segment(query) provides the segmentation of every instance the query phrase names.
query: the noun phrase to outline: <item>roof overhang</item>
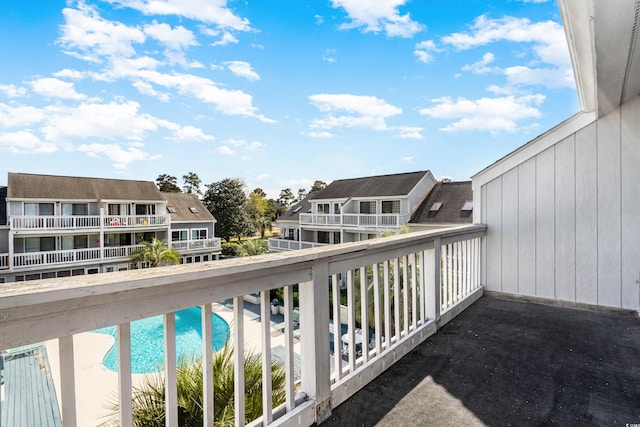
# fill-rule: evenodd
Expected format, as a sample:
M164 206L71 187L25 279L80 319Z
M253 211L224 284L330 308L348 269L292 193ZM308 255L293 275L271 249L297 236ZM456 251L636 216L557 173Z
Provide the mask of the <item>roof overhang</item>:
M559 0L559 6L562 16L572 62L579 97L582 109L588 112L595 111L598 117L604 116L640 94L640 0Z

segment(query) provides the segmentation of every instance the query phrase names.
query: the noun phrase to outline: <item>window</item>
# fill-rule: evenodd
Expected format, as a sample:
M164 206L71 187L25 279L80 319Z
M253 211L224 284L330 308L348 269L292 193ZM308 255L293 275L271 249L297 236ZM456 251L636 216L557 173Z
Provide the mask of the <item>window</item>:
M132 245L131 234L129 233L115 233L111 234L105 234L105 244L107 247L128 246Z
M173 230L172 233L172 241L184 241L188 240L188 230Z
M84 216L88 215L88 204L82 204L62 203L62 216Z
M192 240L197 240L206 239L207 237L207 230L205 229L192 229L191 232Z
M33 238L25 238L25 252L55 251L55 237L35 237Z
M197 263L201 262L201 256L195 256L194 258L194 262Z
M340 242L340 237L341 233L339 232L334 232L333 235L334 240L333 243L335 244L339 244Z
M469 211L473 210L473 202L471 201L466 201L461 210L464 211Z
M140 244L142 242L151 242L156 236L154 232L147 232L143 233L136 233L135 236L135 240L136 244Z
M436 212L440 210L443 205L443 202L435 202L431 207L429 210L431 212Z
M59 271L57 272L57 276L58 278L65 277L70 277L71 273L71 271L69 270L62 270L64 271Z
M44 272L46 273L42 273L42 279L49 279L57 277L55 272Z
M334 214L339 215L340 213L341 204L339 203L335 203L334 206Z
M137 215L155 215L155 205L151 204L136 204L135 208L136 214Z
M71 271L72 276L78 276L86 274L84 269L75 269Z
M175 214L177 212L175 208L176 207L171 206L167 206L167 211L171 214Z
M84 235L77 235L79 236L74 236L74 249L81 249L88 248L88 236Z
M130 211L130 206L127 204L108 204L108 215L112 216L117 215L121 215L126 216L130 215L131 209Z
M376 202L374 201L361 201L360 204L360 213L365 214L375 214L376 212Z
M330 242L330 233L328 232L322 231L318 231L317 234L317 242L320 243L329 244Z
M295 213L299 212L302 208L304 206L300 206L296 207L293 211L293 213Z
M87 274L97 274L99 273L99 269L97 268L90 268L88 269L87 270Z
M24 203L24 216L54 216L54 203Z
M319 203L317 207L318 211L318 213L325 214L329 214L330 212L328 203L324 203L324 204Z
M200 212L199 211L196 207L189 207L189 209L192 213L196 214Z
M40 275L41 274L27 274L29 275L25 275L25 280L28 281L35 280L39 280L41 278Z
M398 200L395 200L391 201L382 201L382 213L385 214L399 214L400 212L400 201Z
M295 240L295 230L293 229L288 229L288 240Z

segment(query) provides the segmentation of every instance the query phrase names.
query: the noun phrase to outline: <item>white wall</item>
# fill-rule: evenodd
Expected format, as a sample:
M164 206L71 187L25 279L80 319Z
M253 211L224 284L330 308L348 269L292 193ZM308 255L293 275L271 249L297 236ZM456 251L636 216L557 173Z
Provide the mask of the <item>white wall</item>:
M576 302L640 310L640 176L640 96L603 118L582 123L580 117L570 120L474 176L474 200L480 204L476 220L488 225L483 262L483 282L489 290Z

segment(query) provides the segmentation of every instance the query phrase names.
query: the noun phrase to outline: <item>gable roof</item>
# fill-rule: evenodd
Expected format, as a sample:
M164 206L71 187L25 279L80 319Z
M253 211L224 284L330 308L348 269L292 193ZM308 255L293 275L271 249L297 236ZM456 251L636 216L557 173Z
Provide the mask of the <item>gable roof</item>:
M156 185L150 181L146 181L60 176L15 173L8 173L8 199L32 199L91 200L124 200L163 201L162 196Z
M161 194L166 201L168 213L171 217L171 222L214 222L216 221L214 217L198 198L195 194L175 192L166 192ZM173 208L176 212L171 212L169 208Z
M430 172L428 170L415 172L385 175L348 179L336 180L332 182L325 188L309 198L317 200L328 199L337 199L355 197L374 197L405 196Z
M437 224L452 223L456 224L465 223L473 223L472 211L461 211L466 202L473 200L472 181L463 181L461 182L438 182L432 189L416 210L409 223L412 224ZM435 203L443 203L438 210L431 210Z
M310 211L311 207L310 199L319 192L311 192L307 197L293 205L283 214L277 219L287 221L298 221L300 213L307 213Z

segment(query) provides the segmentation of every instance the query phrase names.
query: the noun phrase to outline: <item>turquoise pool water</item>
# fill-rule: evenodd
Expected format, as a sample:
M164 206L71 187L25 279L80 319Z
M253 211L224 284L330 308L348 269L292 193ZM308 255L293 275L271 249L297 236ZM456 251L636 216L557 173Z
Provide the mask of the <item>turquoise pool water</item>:
M163 315L152 317L131 322L131 355L132 373L149 373L164 370L164 338ZM202 341L201 318L201 311L199 306L175 312L176 324L176 344L178 361L182 357L201 357ZM214 350L218 350L224 346L229 337L229 326L224 320L215 314L212 314L212 324L213 330L212 334ZM92 331L113 336L117 340L102 361L109 370L117 372L118 368L117 356L118 348L116 326L112 326Z

